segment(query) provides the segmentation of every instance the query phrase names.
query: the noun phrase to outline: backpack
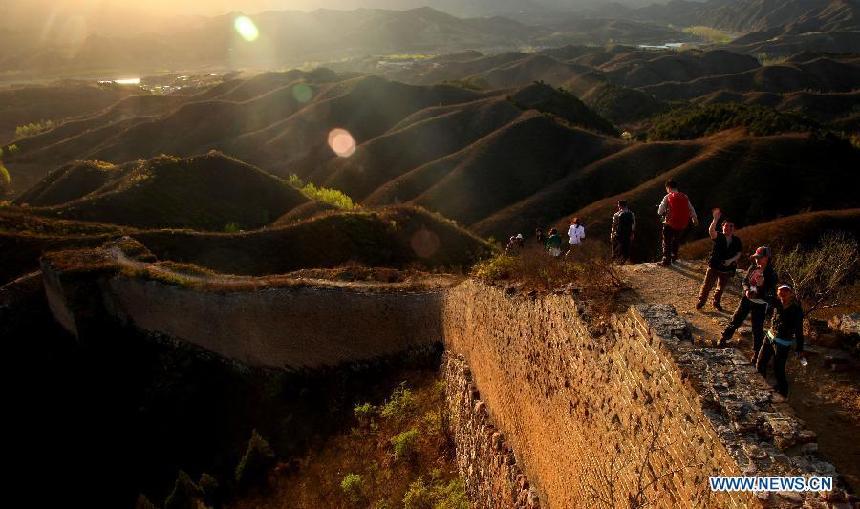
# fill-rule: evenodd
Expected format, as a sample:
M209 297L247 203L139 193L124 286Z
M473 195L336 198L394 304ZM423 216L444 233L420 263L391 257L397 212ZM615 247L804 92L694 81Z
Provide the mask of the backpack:
M616 230L617 235L624 237L628 237L632 231L634 217L632 211L626 210L619 215Z
M668 213L666 219L666 223L675 230L684 230L688 225L690 221L690 211L689 202L687 196L680 192L673 192L668 195Z

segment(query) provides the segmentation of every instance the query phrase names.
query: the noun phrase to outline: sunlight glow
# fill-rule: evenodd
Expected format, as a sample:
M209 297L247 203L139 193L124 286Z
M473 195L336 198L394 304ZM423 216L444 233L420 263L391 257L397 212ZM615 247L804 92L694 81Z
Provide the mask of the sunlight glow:
M248 16L239 16L234 21L234 28L239 35L248 42L254 42L259 36L259 31L254 22Z
M346 129L336 128L329 133L328 139L328 143L332 150L338 157L347 158L353 155L356 150L356 143L354 138Z
M115 80L115 83L121 85L139 85L141 80L140 78L126 78L122 79L119 79Z

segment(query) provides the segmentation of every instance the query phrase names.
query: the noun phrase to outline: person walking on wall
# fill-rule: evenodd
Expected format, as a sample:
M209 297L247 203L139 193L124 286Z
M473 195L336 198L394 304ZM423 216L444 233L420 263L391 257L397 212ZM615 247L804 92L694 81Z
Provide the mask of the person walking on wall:
M805 362L803 322L804 313L792 287L788 285L780 285L777 290L777 299L774 306L774 313L770 330L758 356L756 368L765 377L770 359L774 358L774 370L777 382L774 389L785 398L788 394L788 384L785 372L785 366L791 347L794 346L798 356Z
M545 246L550 255L554 257L558 257L561 255L562 239L558 232L557 228L552 228L545 242Z
M612 256L613 260L622 264L630 260L630 255L635 229L635 214L628 207L627 200L619 200L617 203L617 209L612 218L611 236Z
M574 247L579 245L585 240L585 227L580 222L579 217L573 217L568 230L569 244L569 249L566 254L566 256L570 254Z
M755 365L763 343L764 331L764 324L769 307L773 305L777 281L777 277L770 261L771 255L769 247L760 246L751 257L755 261L749 268L743 282L743 295L729 325L725 328L717 346L725 346L726 342L731 339L734 333L742 324L749 314L751 318L753 341L753 355L751 359L752 364Z
M659 205L657 213L663 219L662 232L662 265L667 266L676 261L681 238L691 221L697 227L698 221L696 213L688 197L678 190L677 181L670 180L665 183L666 194Z
M722 311L721 302L721 297L729 281L736 271L737 267L737 262L742 252L742 244L741 239L734 235L734 225L729 219L722 222L721 232L717 230L722 215L719 208L714 208L713 213L713 218L709 228L709 234L713 244L708 266L699 294L696 309L702 309L716 282L716 290L713 297L713 305L717 310Z

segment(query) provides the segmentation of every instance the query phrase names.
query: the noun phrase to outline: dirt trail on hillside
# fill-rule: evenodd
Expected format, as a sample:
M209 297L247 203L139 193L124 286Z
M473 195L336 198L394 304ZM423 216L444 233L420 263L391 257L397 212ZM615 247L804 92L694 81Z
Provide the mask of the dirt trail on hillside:
M860 492L860 383L859 362L849 358L847 369L832 372L825 364L826 356L847 357L845 352L820 346L807 338L808 366L804 368L792 355L786 365L790 389L788 404L794 411L818 437L819 449L823 456L834 464L854 493ZM631 265L622 267L622 275L631 288L622 294L623 303L651 302L672 304L691 327L696 345L713 347L739 302L741 277L735 277L722 300L723 313L714 309L709 300L701 311L695 309L698 292L705 270L704 264L696 262L681 262L669 268L654 264ZM748 321L735 335L730 345L740 349L748 356L752 356L752 340ZM771 368L768 381L775 384Z

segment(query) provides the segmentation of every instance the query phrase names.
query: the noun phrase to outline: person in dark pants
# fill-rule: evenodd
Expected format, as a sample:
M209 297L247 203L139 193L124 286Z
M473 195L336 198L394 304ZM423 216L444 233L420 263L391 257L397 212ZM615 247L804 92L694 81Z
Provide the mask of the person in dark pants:
M717 288L713 298L713 305L717 310L722 311L721 302L721 297L731 277L735 274L737 267L737 262L741 255L742 249L742 241L734 235L734 224L727 220L722 223L722 232L717 231L717 227L722 215L719 208L714 208L713 213L713 219L709 228L709 234L713 244L708 267L699 294L696 309L702 309L710 292L716 283Z
M670 180L665 183L666 194L659 205L657 213L663 219L662 234L662 265L668 266L677 259L680 241L690 222L697 226L698 222L696 213L688 197L678 190L678 185L674 180Z
M630 260L630 253L635 230L635 214L628 207L626 200L621 200L617 202L617 210L613 216L611 234L612 256L615 261L622 264Z
M772 326L768 333L766 342L762 346L758 358L757 369L765 377L770 358L774 358L774 368L777 384L774 388L781 396L788 397L788 384L785 372L785 366L791 346L795 346L797 355L805 359L804 344L803 321L804 314L801 306L794 294L793 288L787 285L781 285L777 290L777 301L774 307L775 311L772 322Z
M764 334L764 324L769 307L773 305L777 281L777 277L770 262L771 253L769 247L763 246L758 248L751 257L755 263L750 266L743 281L743 296L729 324L724 330L718 343L720 347L725 346L726 342L731 339L734 333L742 324L748 315L751 317L752 333L754 342L751 363L755 365L763 342Z

